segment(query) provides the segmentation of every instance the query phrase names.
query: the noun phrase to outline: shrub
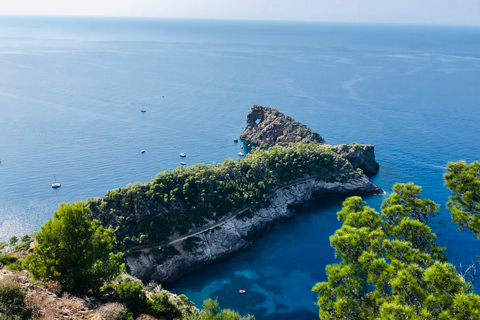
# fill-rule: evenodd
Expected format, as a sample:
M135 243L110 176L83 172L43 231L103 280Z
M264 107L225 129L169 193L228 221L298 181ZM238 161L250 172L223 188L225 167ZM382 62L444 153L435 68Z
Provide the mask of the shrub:
M106 320L127 320L128 316L128 315L124 306L118 303L108 303L98 308L95 312L95 313L99 315L101 319Z
M123 283L118 286L117 292L121 300L125 305L130 312L137 316L142 313L147 311L147 298L143 289L140 284L131 282L126 282L128 283Z
M22 263L20 261L16 261L12 263L8 265L8 267L10 271L14 272L23 270Z
M96 290L105 282L118 276L125 266L119 262L123 258L121 253L114 255L111 250L115 239L112 231L99 225L97 221L88 219L89 209L85 207L84 201L71 204L62 203L54 214L54 220L49 219L41 228L36 237L38 244L35 248L33 253L28 255L24 261L24 266L31 271L34 278L46 281L53 280L59 281L65 290L84 293L90 290Z
M178 318L182 315L180 311L173 303L169 301L169 296L166 292L162 292L152 296L152 302L150 307L149 314L155 317L160 318L167 320L172 320Z
M25 305L25 292L21 289L19 285L11 283L4 283L0 285L0 315L3 315L5 317L14 317L17 319L29 319L33 311Z
M6 255L0 258L0 266L7 265L7 266L18 261L18 259L9 255Z

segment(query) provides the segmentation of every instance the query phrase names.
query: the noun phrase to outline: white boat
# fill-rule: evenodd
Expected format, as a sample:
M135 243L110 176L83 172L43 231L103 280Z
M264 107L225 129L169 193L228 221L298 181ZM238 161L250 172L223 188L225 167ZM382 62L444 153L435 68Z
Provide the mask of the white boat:
M186 165L186 163L185 162L181 162L181 165Z
M141 152L142 154L145 153L145 149L142 149Z
M237 154L240 156L244 156L244 153L240 152Z
M141 112L146 112L146 109L141 109Z
M58 181L57 183L56 176L54 175L55 182L51 184L52 189L53 188L57 188L61 187L61 185Z
M186 154L182 152L178 155L181 157L186 157Z

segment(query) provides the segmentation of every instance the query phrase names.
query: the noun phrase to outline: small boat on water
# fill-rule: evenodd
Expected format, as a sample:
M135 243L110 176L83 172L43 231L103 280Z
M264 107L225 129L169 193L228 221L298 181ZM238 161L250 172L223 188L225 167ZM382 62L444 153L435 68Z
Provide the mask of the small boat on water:
M142 149L141 152L142 154L145 153L145 149Z
M186 163L185 162L181 162L181 165L186 165Z
M54 175L55 182L51 184L52 189L53 188L57 188L61 187L61 185L58 181L57 183L56 176Z
M181 157L186 157L186 154L182 152L178 155Z
M239 290L240 295L241 294L245 294L246 292L247 291L240 289L242 290Z
M141 111L142 112L146 112L146 109L142 108Z
M238 143L238 139L234 139L234 143Z
M244 153L240 152L237 154L240 156L244 156Z

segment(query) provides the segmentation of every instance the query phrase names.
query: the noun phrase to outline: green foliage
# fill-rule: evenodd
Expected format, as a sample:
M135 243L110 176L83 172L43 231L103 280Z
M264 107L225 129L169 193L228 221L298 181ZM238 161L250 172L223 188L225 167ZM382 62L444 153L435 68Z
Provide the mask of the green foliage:
M162 293L155 294L151 296L152 302L149 309L150 309L148 313L156 318L168 320L180 319L182 315L181 311L169 300L169 295L165 292L160 292Z
M11 255L5 255L1 257L0 258L0 266L7 265L7 266L18 261L18 258L10 256Z
M453 265L447 262L442 249L435 242L436 236L423 221L429 222L438 210L438 206L429 200L420 200L420 188L411 184L399 185L394 186L394 192L382 205L382 216L371 208L367 207L360 197L350 197L343 203L343 207L337 216L345 223L330 239L336 255L342 259L340 263L327 266L328 281L317 283L312 290L318 292L319 315L321 319L451 319L479 319L479 307L469 301L479 301L479 296L468 292L472 288L457 273Z
M8 244L4 242L0 242L0 250L1 252L4 248L8 246Z
M12 252L16 252L25 251L29 248L30 244L35 238L36 233L34 233L30 235L25 235L21 237L20 242L16 244L14 248L13 247Z
M15 245L18 241L18 237L14 236L10 238L9 241L9 246L11 246Z
M13 272L17 272L22 270L24 269L21 262L19 261L15 261L17 262L14 262L10 264L9 263L8 269Z
M447 166L447 171L444 175L446 187L454 194L449 198L450 200L446 205L451 212L452 220L460 226L459 229L467 228L472 232L480 239L480 162L474 162L467 165L465 161L460 161L456 163L449 163Z
M393 223L398 223L405 215L413 219L418 220L427 225L431 224L433 218L439 214L439 206L430 199L421 199L421 187L417 186L412 183L408 183L406 184L394 184L393 191L389 198L385 200L381 207L382 211L382 217L386 218Z
M219 305L217 300L208 299L203 302L203 308L200 313L199 318L195 318L193 319L206 320L255 320L254 316L248 315L243 317L238 313L230 309L226 309L220 310Z
M135 317L142 313L147 312L148 307L146 295L141 285L137 283L131 282L127 282L119 285L117 289L117 293L121 299L122 303L126 306L129 312L132 312Z
M33 311L25 305L25 292L21 289L19 285L11 283L2 283L0 286L0 315L7 319L10 318L22 320L29 319Z
M112 253L113 233L110 229L105 229L95 220L91 221L88 217L89 210L82 201L71 204L62 203L54 214L54 220L49 219L41 228L36 237L38 244L35 248L33 253L28 255L24 261L24 266L30 270L34 278L48 281L57 279L65 290L84 293L89 290L96 290L105 282L118 276L123 269L123 264L120 263L122 256L121 252L115 255Z
M299 144L280 145L264 150L256 147L245 159L234 160L229 159L218 165L206 165L200 164L189 167L180 167L174 170L159 173L155 179L148 183L109 191L103 199L90 199L88 204L91 209L91 216L106 226L110 225L116 229L117 245L119 249L125 251L143 245L164 245L175 230L184 235L194 226L203 226L207 220L216 220L247 207L262 207L268 205L268 196L277 189L295 181L310 177L331 181L348 176L353 170L349 162L331 151L317 144Z

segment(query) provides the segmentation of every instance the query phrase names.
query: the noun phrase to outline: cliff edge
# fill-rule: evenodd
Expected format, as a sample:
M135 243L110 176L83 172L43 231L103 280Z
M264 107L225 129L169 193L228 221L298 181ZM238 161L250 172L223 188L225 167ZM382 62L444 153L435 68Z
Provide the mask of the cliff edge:
M198 232L192 233L189 237L185 237L169 242L177 250L177 254L164 261L159 261L155 253L145 250L134 256L125 258L131 275L141 278L145 282L153 281L163 283L170 283L189 273L214 262L227 259L250 247L252 238L267 229L272 225L284 219L291 218L294 214L294 207L310 201L317 197L331 194L348 196L353 195L376 194L384 192L370 182L366 176L357 172L352 172L337 176L329 182L313 178L302 181L277 190L274 194L269 197L270 205L258 210L249 210L236 214L225 220L212 224ZM184 245L190 243L189 247ZM196 239L190 242L189 239Z
M290 143L294 142L309 143L316 143L328 145L324 139L317 133L313 131L308 127L296 121L292 118L284 114L273 108L265 107L257 105L253 105L247 116L245 130L240 134L240 138L246 143L264 147L270 147L280 143ZM354 168L361 168L365 173L372 174L376 174L379 170L379 165L375 160L374 146L369 144L364 145L356 143L348 145L341 145L331 146L331 150L335 152L350 162Z

